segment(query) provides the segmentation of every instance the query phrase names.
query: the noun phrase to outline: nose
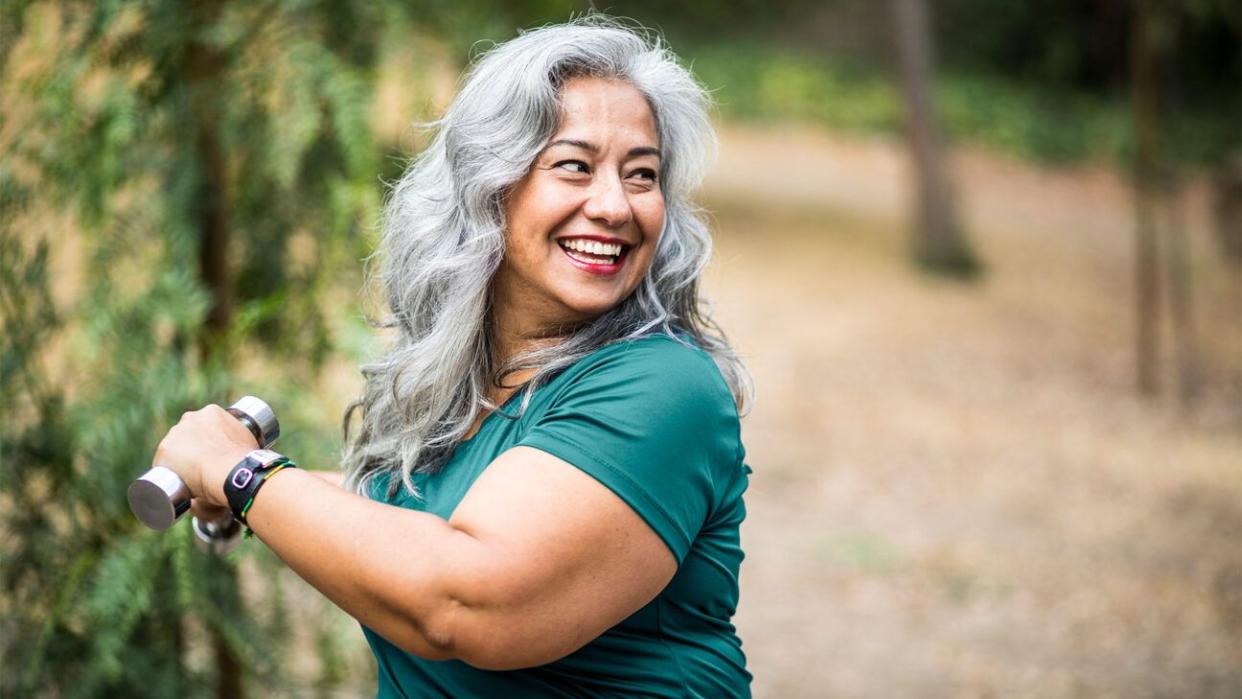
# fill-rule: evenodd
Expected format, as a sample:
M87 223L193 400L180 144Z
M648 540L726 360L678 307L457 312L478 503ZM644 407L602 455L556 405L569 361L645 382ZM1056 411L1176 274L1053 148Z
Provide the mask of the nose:
M630 221L632 217L632 210L622 182L619 177L600 175L594 182L588 199L584 205L583 212L588 218L604 225L609 228L616 228Z

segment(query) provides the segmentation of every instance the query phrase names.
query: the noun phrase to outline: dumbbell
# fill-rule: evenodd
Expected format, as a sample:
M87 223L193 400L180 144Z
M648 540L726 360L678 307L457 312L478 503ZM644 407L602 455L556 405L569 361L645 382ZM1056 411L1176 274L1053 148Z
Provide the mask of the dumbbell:
M163 530L173 525L189 510L191 497L189 489L176 473L164 466L155 466L131 483L126 494L130 509L139 520L152 529ZM242 423L255 438L259 448L268 448L278 439L280 432L279 423L273 410L265 401L253 396L244 396L226 410ZM204 522L195 517L192 524L200 548L213 553L222 553L232 548L240 531L240 526L229 512L215 520Z

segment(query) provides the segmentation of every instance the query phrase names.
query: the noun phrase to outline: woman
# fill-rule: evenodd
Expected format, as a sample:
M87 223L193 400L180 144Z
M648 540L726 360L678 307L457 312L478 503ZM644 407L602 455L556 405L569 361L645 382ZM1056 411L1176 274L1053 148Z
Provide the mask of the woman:
M748 696L750 678L734 627L746 469L737 413L747 394L746 371L699 305L697 281L711 251L707 230L688 197L701 178L712 140L704 92L659 43L611 21L595 17L525 33L485 54L474 66L430 145L395 187L388 205L383 242L385 287L399 339L391 353L365 370L367 388L346 416L345 478L285 467L248 492L238 491L236 467L256 446L251 435L217 405L186 415L161 443L154 461L176 470L190 485L201 517L229 504L289 566L361 623L379 664L380 696L662 695L667 696ZM349 414L360 408L362 426L351 439Z

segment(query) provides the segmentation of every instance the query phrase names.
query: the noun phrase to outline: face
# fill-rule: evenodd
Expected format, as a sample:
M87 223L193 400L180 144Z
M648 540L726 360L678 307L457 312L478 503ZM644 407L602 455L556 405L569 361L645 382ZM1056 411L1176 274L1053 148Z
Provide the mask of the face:
M561 91L561 125L535 160L526 176L515 185L506 200L506 253L495 279L494 297L498 314L509 314L528 330L593 319L617 305L636 288L651 264L664 220L664 200L661 188L659 143L654 116L641 92L626 82L596 78L568 80Z

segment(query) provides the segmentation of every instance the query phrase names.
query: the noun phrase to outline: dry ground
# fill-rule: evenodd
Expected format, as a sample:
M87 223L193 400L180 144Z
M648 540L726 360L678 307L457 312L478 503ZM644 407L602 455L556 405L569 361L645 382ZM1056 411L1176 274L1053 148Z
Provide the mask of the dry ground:
M890 144L840 141L812 132L729 129L723 134L721 163L706 192L719 232L718 259L707 284L722 322L753 367L759 390L758 406L742 424L754 473L744 537L743 599L737 620L755 677L755 694L766 697L1019 696L1242 697L1242 342L1242 281L1219 267L1205 231L1202 189L1192 189L1183 212L1197 264L1198 320L1210 385L1198 408L1184 415L1171 399L1139 400L1132 389L1129 198L1119 179L1105 171L1043 172L978 153L961 153L957 165L966 218L990 273L975 286L928 280L906 263L899 216L907 193L900 149Z

